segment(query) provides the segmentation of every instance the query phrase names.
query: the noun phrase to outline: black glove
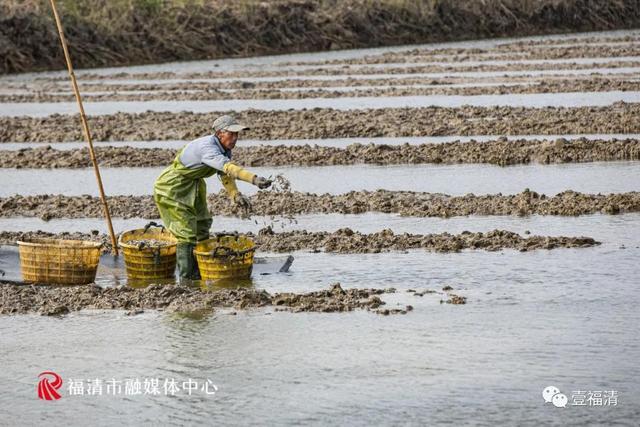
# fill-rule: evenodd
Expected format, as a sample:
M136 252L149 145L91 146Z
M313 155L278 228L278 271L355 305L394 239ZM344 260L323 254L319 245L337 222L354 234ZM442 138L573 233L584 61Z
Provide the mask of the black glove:
M265 189L270 187L272 183L272 181L266 178L262 177L260 177L256 175L253 179L253 185L254 185L261 189Z

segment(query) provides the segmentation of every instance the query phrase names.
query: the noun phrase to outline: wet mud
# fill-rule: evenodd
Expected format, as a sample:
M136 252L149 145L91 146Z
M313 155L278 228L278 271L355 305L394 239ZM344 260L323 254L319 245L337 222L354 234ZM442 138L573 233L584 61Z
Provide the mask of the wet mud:
M278 111L251 110L235 113L238 120L249 123L252 127L243 137L254 139L328 138L349 137L383 137L456 135L569 134L592 133L640 133L640 104L619 102L607 107L557 107L535 108L511 107L472 107L448 108L444 107L369 109L346 111L316 108L308 110ZM209 133L211 124L222 112L196 114L188 112L176 113L147 112L135 114L122 113L89 117L94 141L109 141L190 140ZM49 142L82 141L83 137L76 115L54 115L43 117L0 117L0 142Z
M360 58L319 61L290 62L285 65L348 65L402 63L415 63L433 61L471 61L544 60L594 58L611 58L613 63L614 58L640 55L640 49L637 44L638 39L618 40L619 45L604 45L596 43L609 43L616 38L605 38L599 42L593 39L588 40L582 39L561 39L559 44L564 46L554 46L541 40L500 44L492 48L450 48L428 49L419 48L398 52L388 52L377 55L368 55Z
M298 99L321 98L364 97L429 96L434 95L457 95L462 96L541 93L620 91L640 91L640 81L628 81L617 79L593 79L591 80L548 80L526 85L506 85L466 87L441 87L435 86L427 88L421 87L387 87L365 88L347 91L326 89L320 89L294 91L290 90L284 91L275 89L241 90L231 93L227 91L215 89L201 89L196 92L186 84L178 85L179 89L172 90L163 88L145 93L131 93L132 88L122 88L117 91L112 87L100 88L110 93L100 94L85 93L85 99L92 102L109 101L193 101L239 99ZM27 94L18 94L0 95L0 103L37 102L71 102L76 101L72 94L55 94L39 91ZM389 82L390 85L397 85L402 82ZM307 85L299 85L301 89ZM375 85L380 86L379 80Z
M195 287L179 285L162 285L156 284L136 289L124 286L102 288L94 285L61 287L53 286L17 285L0 282L0 313L5 315L35 313L52 316L58 316L81 310L125 310L130 314L138 314L145 310L159 310L167 312L191 312L210 313L217 309L246 310L264 308L274 311L303 312L319 312L326 313L365 310L376 313L386 304L379 296L388 293L393 293L395 289L343 289L340 284L335 284L324 290L305 293L270 293L252 288L204 290ZM403 309L390 309L387 314L406 314L408 306Z
M457 252L467 249L480 249L490 251L497 251L505 249L513 249L521 251L544 249L587 247L598 245L597 241L588 237L560 237L538 236L523 237L513 232L502 230L495 230L485 233L467 231L457 235L446 233L421 235L417 234L395 234L390 228L377 233L365 234L346 228L331 232L316 232L296 231L275 233L268 228L260 231L256 237L256 243L261 250L272 252L286 252L302 250L310 250L314 252L353 253L376 253L394 251L404 251L412 249L422 249L435 252Z
M425 63L428 59L424 57L414 57L414 61L407 61L407 57L401 56L397 62L409 65L396 68L392 65L384 68L366 66L376 63L374 58L373 63L363 58L357 67L352 67L348 64L338 67L324 67L300 69L267 70L215 71L192 73L176 73L170 72L129 74L131 73L121 73L114 75L86 74L83 79L94 81L106 80L113 81L129 79L144 80L149 79L158 80L176 78L191 80L198 79L232 79L278 77L285 78L291 76L341 76L355 73L360 75L375 74L440 73L483 72L497 72L539 70L575 70L605 67L609 68L632 67L640 66L640 61L634 60L617 60L613 57L606 65L597 62L571 63L543 63L533 64L527 63L491 64L493 63L467 65L462 62L455 65L449 65L429 64ZM52 78L42 78L43 82L62 82L65 77L54 77ZM640 48L624 51L630 56L640 56ZM392 61L393 65L397 61Z
M301 80L247 81L242 79L227 81L195 81L176 82L171 80L150 82L141 81L129 84L120 84L117 80L101 81L86 81L81 84L82 93L99 99L101 95L94 92L109 92L103 96L113 96L119 92L144 91L152 93L173 92L187 92L199 97L198 92L207 92L213 94L224 94L229 97L241 96L255 92L270 93L278 93L277 89L314 88L323 88L327 91L334 87L352 87L357 88L373 86L422 85L440 86L452 84L464 84L472 86L482 83L506 84L511 83L521 83L531 85L549 84L549 90L556 88L561 91L574 85L589 85L594 88L609 84L621 84L617 82L631 82L635 80L632 74L619 74L603 76L593 75L575 75L559 74L540 76L491 76L472 78L463 76L437 77L427 79L423 76L398 76L394 78L356 78L349 76L329 80L312 78ZM6 83L5 95L9 95L13 92L26 94L31 93L35 96L61 96L53 93L60 92L69 97L68 81L48 82L36 79L32 82ZM443 87L434 87L434 90L447 90Z
M463 296L461 296L454 294L449 294L447 299L446 300L442 300L439 302L444 303L456 305L462 305L467 303L467 298Z
M590 237L544 236L530 236L524 237L514 232L503 230L495 230L487 232L475 232L465 231L456 235L448 233L426 234L396 234L389 229L374 233L362 233L346 228L331 232L309 232L304 230L276 233L269 227L260 230L257 234L247 233L255 242L257 250L276 253L284 253L298 251L323 252L345 254L358 254L392 252L422 249L429 252L448 253L473 250L498 251L508 249L524 252L534 250L548 250L560 248L584 248L599 245L599 242ZM102 251L111 252L110 238L107 234L70 232L64 233L36 232L0 232L0 244L12 245L19 240L35 238L50 238L97 241L103 243Z
M174 243L168 241L152 239L135 239L133 240L128 240L126 243L129 245L137 246L140 250L144 248L156 248L167 247L173 245Z
M243 165L252 167L271 166L317 166L367 164L387 165L396 164L442 164L481 163L505 166L518 164L539 163L544 164L631 160L640 160L640 140L635 139L591 140L584 138L570 141L563 138L552 140L509 140L503 138L487 142L465 142L455 141L450 143L394 146L379 144L353 144L344 148L316 146L265 146L234 149L234 160ZM29 148L3 152L0 162L0 168L87 168L92 166L88 149L56 150L48 146L40 148ZM175 157L176 150L169 149L121 147L101 147L96 149L96 155L101 166L114 167L145 167L169 165Z
M262 191L250 197L253 215L269 216L336 213L341 214L360 214L368 212L376 212L419 217L444 217L478 215L550 215L573 216L598 213L613 214L640 212L640 192L608 194L588 194L571 191L566 191L553 196L548 196L527 190L518 194L508 195L501 194L452 196L434 193L378 190L374 191L354 191L340 195ZM47 220L62 218L102 218L103 212L99 197L85 196L43 195L29 196L16 195L0 198L0 217L35 217ZM111 215L117 218L135 218L158 219L159 215L155 204L151 196L113 196L108 198ZM216 215L243 217L245 213L231 203L225 193L221 191L208 197L209 210Z

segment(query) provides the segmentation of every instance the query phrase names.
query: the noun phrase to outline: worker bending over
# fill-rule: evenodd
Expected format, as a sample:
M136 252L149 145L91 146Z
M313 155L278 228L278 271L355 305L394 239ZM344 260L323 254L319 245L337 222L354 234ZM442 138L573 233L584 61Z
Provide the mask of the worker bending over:
M199 138L189 143L179 152L171 165L162 172L155 182L154 189L154 199L165 227L178 239L177 252L177 263L180 279L200 280L200 275L193 251L197 242L208 239L212 220L207 204L207 196L205 179L217 173L230 198L237 205L245 209L250 209L250 200L238 191L235 181L237 179L253 184L263 190L271 185L271 180L256 175L231 162L231 150L235 147L239 132L250 128L240 124L231 116L225 115L216 119L213 124L214 134Z

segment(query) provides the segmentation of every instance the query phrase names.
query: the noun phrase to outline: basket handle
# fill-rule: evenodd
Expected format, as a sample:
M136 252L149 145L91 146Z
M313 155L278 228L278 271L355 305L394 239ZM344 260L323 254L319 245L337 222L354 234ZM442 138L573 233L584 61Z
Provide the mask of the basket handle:
M143 229L145 234L149 229L151 227L155 227L160 228L164 230L165 228L164 226L153 221L152 221L145 225L145 226Z
M221 237L226 237L226 236L238 238L239 237L239 233L237 231L235 232L217 232L213 233L213 237L214 235L216 239L219 239Z

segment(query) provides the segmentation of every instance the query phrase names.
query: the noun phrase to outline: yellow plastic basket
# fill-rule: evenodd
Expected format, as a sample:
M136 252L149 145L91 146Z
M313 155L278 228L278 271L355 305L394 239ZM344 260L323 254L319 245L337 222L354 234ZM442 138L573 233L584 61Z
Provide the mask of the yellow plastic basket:
M239 279L248 279L251 275L255 250L255 245L252 239L245 235L231 234L217 234L216 237L198 243L194 251L202 280Z
M175 277L177 239L168 231L163 227L153 222L148 224L145 228L128 231L120 235L118 244L123 253L128 279L135 281L150 281L164 279L170 279ZM141 242L134 241L154 240L168 243L166 245L160 246L149 246Z
M73 285L87 284L94 282L101 253L102 243L85 241L53 239L31 239L23 241L18 241L21 269L23 280L30 283Z

